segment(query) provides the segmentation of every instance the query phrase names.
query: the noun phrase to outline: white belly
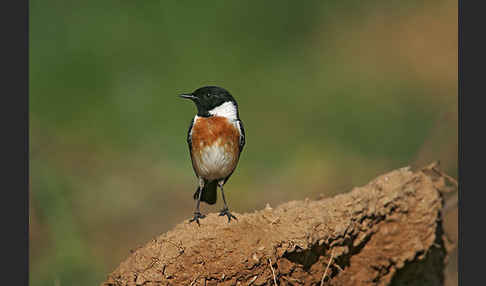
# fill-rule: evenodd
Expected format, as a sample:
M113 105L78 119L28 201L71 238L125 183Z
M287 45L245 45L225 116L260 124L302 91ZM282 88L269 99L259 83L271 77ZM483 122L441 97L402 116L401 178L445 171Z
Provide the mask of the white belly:
M235 159L233 155L229 152L225 152L225 147L218 144L213 145L204 147L201 151L200 156L195 156L197 168L198 168L198 175L208 180L221 179L225 178L231 173L235 166Z

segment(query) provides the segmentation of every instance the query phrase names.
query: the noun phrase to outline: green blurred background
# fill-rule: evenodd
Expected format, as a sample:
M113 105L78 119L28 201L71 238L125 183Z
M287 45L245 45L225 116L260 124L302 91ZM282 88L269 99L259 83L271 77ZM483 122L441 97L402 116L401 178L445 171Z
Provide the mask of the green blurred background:
M205 85L217 85L228 89L238 101L247 136L247 143L236 172L226 186L230 208L238 214L264 208L267 202L274 206L289 200L330 196L364 184L378 175L403 166L421 166L440 159L443 171L457 178L457 1L191 1L80 1L30 0L30 285L98 285L132 250L190 217L194 206L192 197L196 184L186 144L186 131L196 110L192 103L179 99L177 95ZM220 201L214 206L203 205L203 212L216 212L222 206Z

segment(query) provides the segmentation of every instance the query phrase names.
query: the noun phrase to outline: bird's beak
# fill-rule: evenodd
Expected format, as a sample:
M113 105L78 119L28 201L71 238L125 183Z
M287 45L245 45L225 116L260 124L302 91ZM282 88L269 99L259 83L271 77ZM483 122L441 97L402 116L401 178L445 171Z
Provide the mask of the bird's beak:
M191 94L182 94L178 96L185 99L189 99L194 100L196 97Z

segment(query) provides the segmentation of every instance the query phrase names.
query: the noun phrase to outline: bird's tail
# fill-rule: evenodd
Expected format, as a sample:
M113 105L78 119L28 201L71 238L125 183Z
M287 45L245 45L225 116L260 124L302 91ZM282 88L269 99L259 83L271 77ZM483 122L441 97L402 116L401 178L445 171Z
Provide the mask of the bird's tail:
M201 201L205 202L211 205L216 203L217 199L217 181L213 181L211 182L206 182L201 195ZM193 196L195 200L197 200L199 196L200 188L199 186Z

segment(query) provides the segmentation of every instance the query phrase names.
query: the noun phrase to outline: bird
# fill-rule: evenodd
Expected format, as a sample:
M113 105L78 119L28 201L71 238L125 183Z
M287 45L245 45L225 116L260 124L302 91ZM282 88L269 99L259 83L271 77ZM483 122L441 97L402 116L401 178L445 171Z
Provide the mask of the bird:
M229 210L225 196L223 187L234 172L246 142L244 127L239 115L238 104L230 92L219 86L203 86L190 93L179 94L181 98L193 101L197 109L197 113L191 121L187 134L187 141L191 160L194 172L198 180L198 185L193 196L196 204L193 218L189 220L189 224L195 221L200 226L199 220L205 218L205 215L201 214L199 206L201 201L211 205L215 204L217 200L217 187L220 188L224 205L219 214L228 218L228 224L232 219L238 220Z

